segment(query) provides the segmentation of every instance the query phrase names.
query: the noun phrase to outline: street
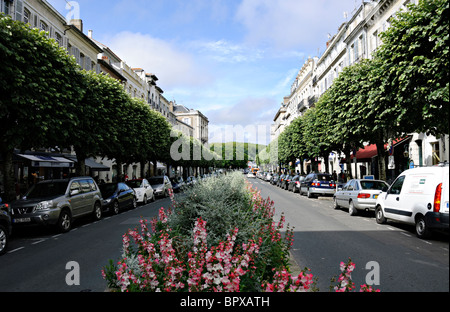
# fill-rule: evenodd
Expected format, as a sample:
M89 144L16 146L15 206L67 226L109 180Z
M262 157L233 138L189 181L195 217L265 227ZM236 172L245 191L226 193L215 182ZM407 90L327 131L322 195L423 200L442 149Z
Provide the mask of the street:
M101 275L101 269L108 264L109 258L116 262L121 255L122 241L122 235L129 229L139 226L139 221L141 217L150 221L153 217L157 216L159 208L163 206L167 208L171 201L167 198L157 200L144 206L139 204L135 210L124 210L117 215L111 216L107 214L99 222L92 222L89 218L76 221L72 230L65 234L58 234L53 228L25 228L14 232L14 237L9 248L9 252L0 258L0 292L79 292L83 291L102 292L106 291L106 284ZM73 267L65 265L74 260L79 266L79 285L67 285L66 280L67 275L71 281Z
M391 223L380 225L376 223L372 214L363 212L352 218L345 209L333 209L330 196L311 199L284 190L258 179L248 179L259 190L264 198L270 197L275 203L276 212L275 221L283 212L286 218L286 223L295 228L294 243L291 252L300 268L308 267L313 275L318 278L317 286L321 292L329 292L331 278L340 274L339 265L341 261L346 262L349 256L356 265L352 275L356 288L365 283L368 275L370 280L378 280L380 285L373 285L383 292L449 292L449 236L444 234L438 234L429 240L419 240L414 233L414 228L399 224ZM53 229L39 228L28 228L15 231L8 253L0 258L0 292L105 292L106 284L101 275L101 268L108 264L109 258L115 261L120 257L122 245L122 236L128 229L137 227L141 217L149 220L156 215L160 207L169 207L170 199L160 199L155 202L130 210L126 210L115 216L106 215L101 221L93 222L88 219L77 221L71 231L65 234L57 234ZM73 267L68 264L74 262L79 265L79 285L70 285L65 279L73 277Z
M366 270L366 264L375 261L379 266L379 285L374 286L384 292L449 292L449 236L441 233L436 234L431 240L422 240L415 237L414 227L393 223L382 225L377 224L372 213L360 213L356 216L351 217L345 209L333 209L332 197L320 197L316 199L309 199L305 196L286 191L259 179L249 179L250 183L260 190L263 198L270 197L275 203L276 221L283 212L290 227L295 227L294 244L291 251L295 260L300 268L308 267L313 275L319 278L317 286L321 292L328 292L331 284L330 280L334 276L338 277L340 273L339 265L341 261L347 262L349 256L356 265L352 275L357 291L366 281L366 275L370 279L374 278L374 267L370 266Z

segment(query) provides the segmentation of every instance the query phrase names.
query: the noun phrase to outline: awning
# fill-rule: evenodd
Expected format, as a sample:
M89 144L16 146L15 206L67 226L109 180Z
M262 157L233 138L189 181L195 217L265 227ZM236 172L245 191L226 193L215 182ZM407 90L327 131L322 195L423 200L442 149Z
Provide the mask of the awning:
M356 156L357 160L363 161L364 160L368 161L370 159L376 156L377 156L377 149L376 144L373 144L366 146L363 148L361 148L357 151ZM410 138L410 136L407 136L403 138L398 138L394 140L393 140L392 144L393 148L402 143L406 140ZM385 144L383 149L387 150L389 144ZM351 159L353 159L355 155L351 155Z
M67 168L71 168L74 166L74 162L64 157L51 156L45 155L32 155L18 154L16 155L29 160L30 160L32 164L32 167L36 167Z
M110 167L104 165L96 162L93 158L88 158L86 159L85 160L85 166L89 167L91 170L96 171L110 171ZM76 156L72 155L66 156L66 157L70 159L71 159L75 162L77 162L77 160Z

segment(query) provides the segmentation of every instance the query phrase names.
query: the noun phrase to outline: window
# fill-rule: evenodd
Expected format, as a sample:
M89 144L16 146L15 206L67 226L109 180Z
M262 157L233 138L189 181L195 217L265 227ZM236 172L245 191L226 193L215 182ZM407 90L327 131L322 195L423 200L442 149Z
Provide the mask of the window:
M26 9L24 9L24 17L23 21L26 23L30 23L30 19L31 13Z
M399 176L401 177L397 178L392 185L390 191L389 189L389 194L399 195L401 192L402 186L404 182L405 176Z
M1 11L2 11L7 15L11 14L10 13L10 2L6 0L4 2L3 0L0 2L1 6Z
M440 163L440 151L439 142L436 142L431 144L432 148L432 165L436 165Z
M48 31L48 26L45 22L41 21L40 22L40 27L39 27L41 31Z
M81 188L83 193L87 193L91 191L91 187L88 180L82 180L81 183Z
M57 32L55 32L55 39L59 46L62 47L63 45L63 39L61 35Z
M76 190L80 191L80 183L78 181L74 181L74 183L73 181L70 187L70 193L72 193L72 191Z

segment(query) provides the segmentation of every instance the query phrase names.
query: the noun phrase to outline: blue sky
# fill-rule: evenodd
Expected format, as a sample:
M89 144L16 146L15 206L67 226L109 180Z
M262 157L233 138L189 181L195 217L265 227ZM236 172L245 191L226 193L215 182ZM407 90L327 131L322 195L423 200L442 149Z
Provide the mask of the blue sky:
M348 12L349 18L356 6L360 5L361 0L150 0L79 0L80 17L83 21L85 33L93 29L93 38L108 46L130 66L142 68L147 72L156 74L159 79L158 84L164 91L165 97L189 108L198 109L209 118L209 130L212 141L224 126L243 126L264 125L269 130L275 114L284 98L288 93L298 71L309 56L317 56L324 52L329 34L333 36L344 19L344 12ZM48 0L64 17L68 12L66 0ZM268 143L269 135L257 139L258 143ZM248 142L257 142L249 134ZM230 137L221 139L229 142Z

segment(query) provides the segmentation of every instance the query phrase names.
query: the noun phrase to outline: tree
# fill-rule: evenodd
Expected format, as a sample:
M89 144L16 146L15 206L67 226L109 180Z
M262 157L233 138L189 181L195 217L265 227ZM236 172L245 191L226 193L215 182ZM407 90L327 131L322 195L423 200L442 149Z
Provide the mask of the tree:
M82 76L74 58L69 56L54 40L47 37L48 33L29 28L26 24L13 20L8 16L0 13L0 58L2 62L0 69L0 151L3 162L4 183L7 200L15 199L14 175L12 168L13 153L15 148L26 149L41 147L52 147L65 145L70 136L71 126L75 121L75 116L71 113L78 104L84 93L82 86Z
M384 89L381 98L388 93L394 95L392 99L398 113L399 123L405 132L426 132L436 135L449 133L449 25L448 21L449 11L449 3L445 0L420 0L417 5L411 4L407 6L407 10L400 12L390 21L392 26L380 35L383 42L375 56L379 61L378 73L382 78L380 87Z

